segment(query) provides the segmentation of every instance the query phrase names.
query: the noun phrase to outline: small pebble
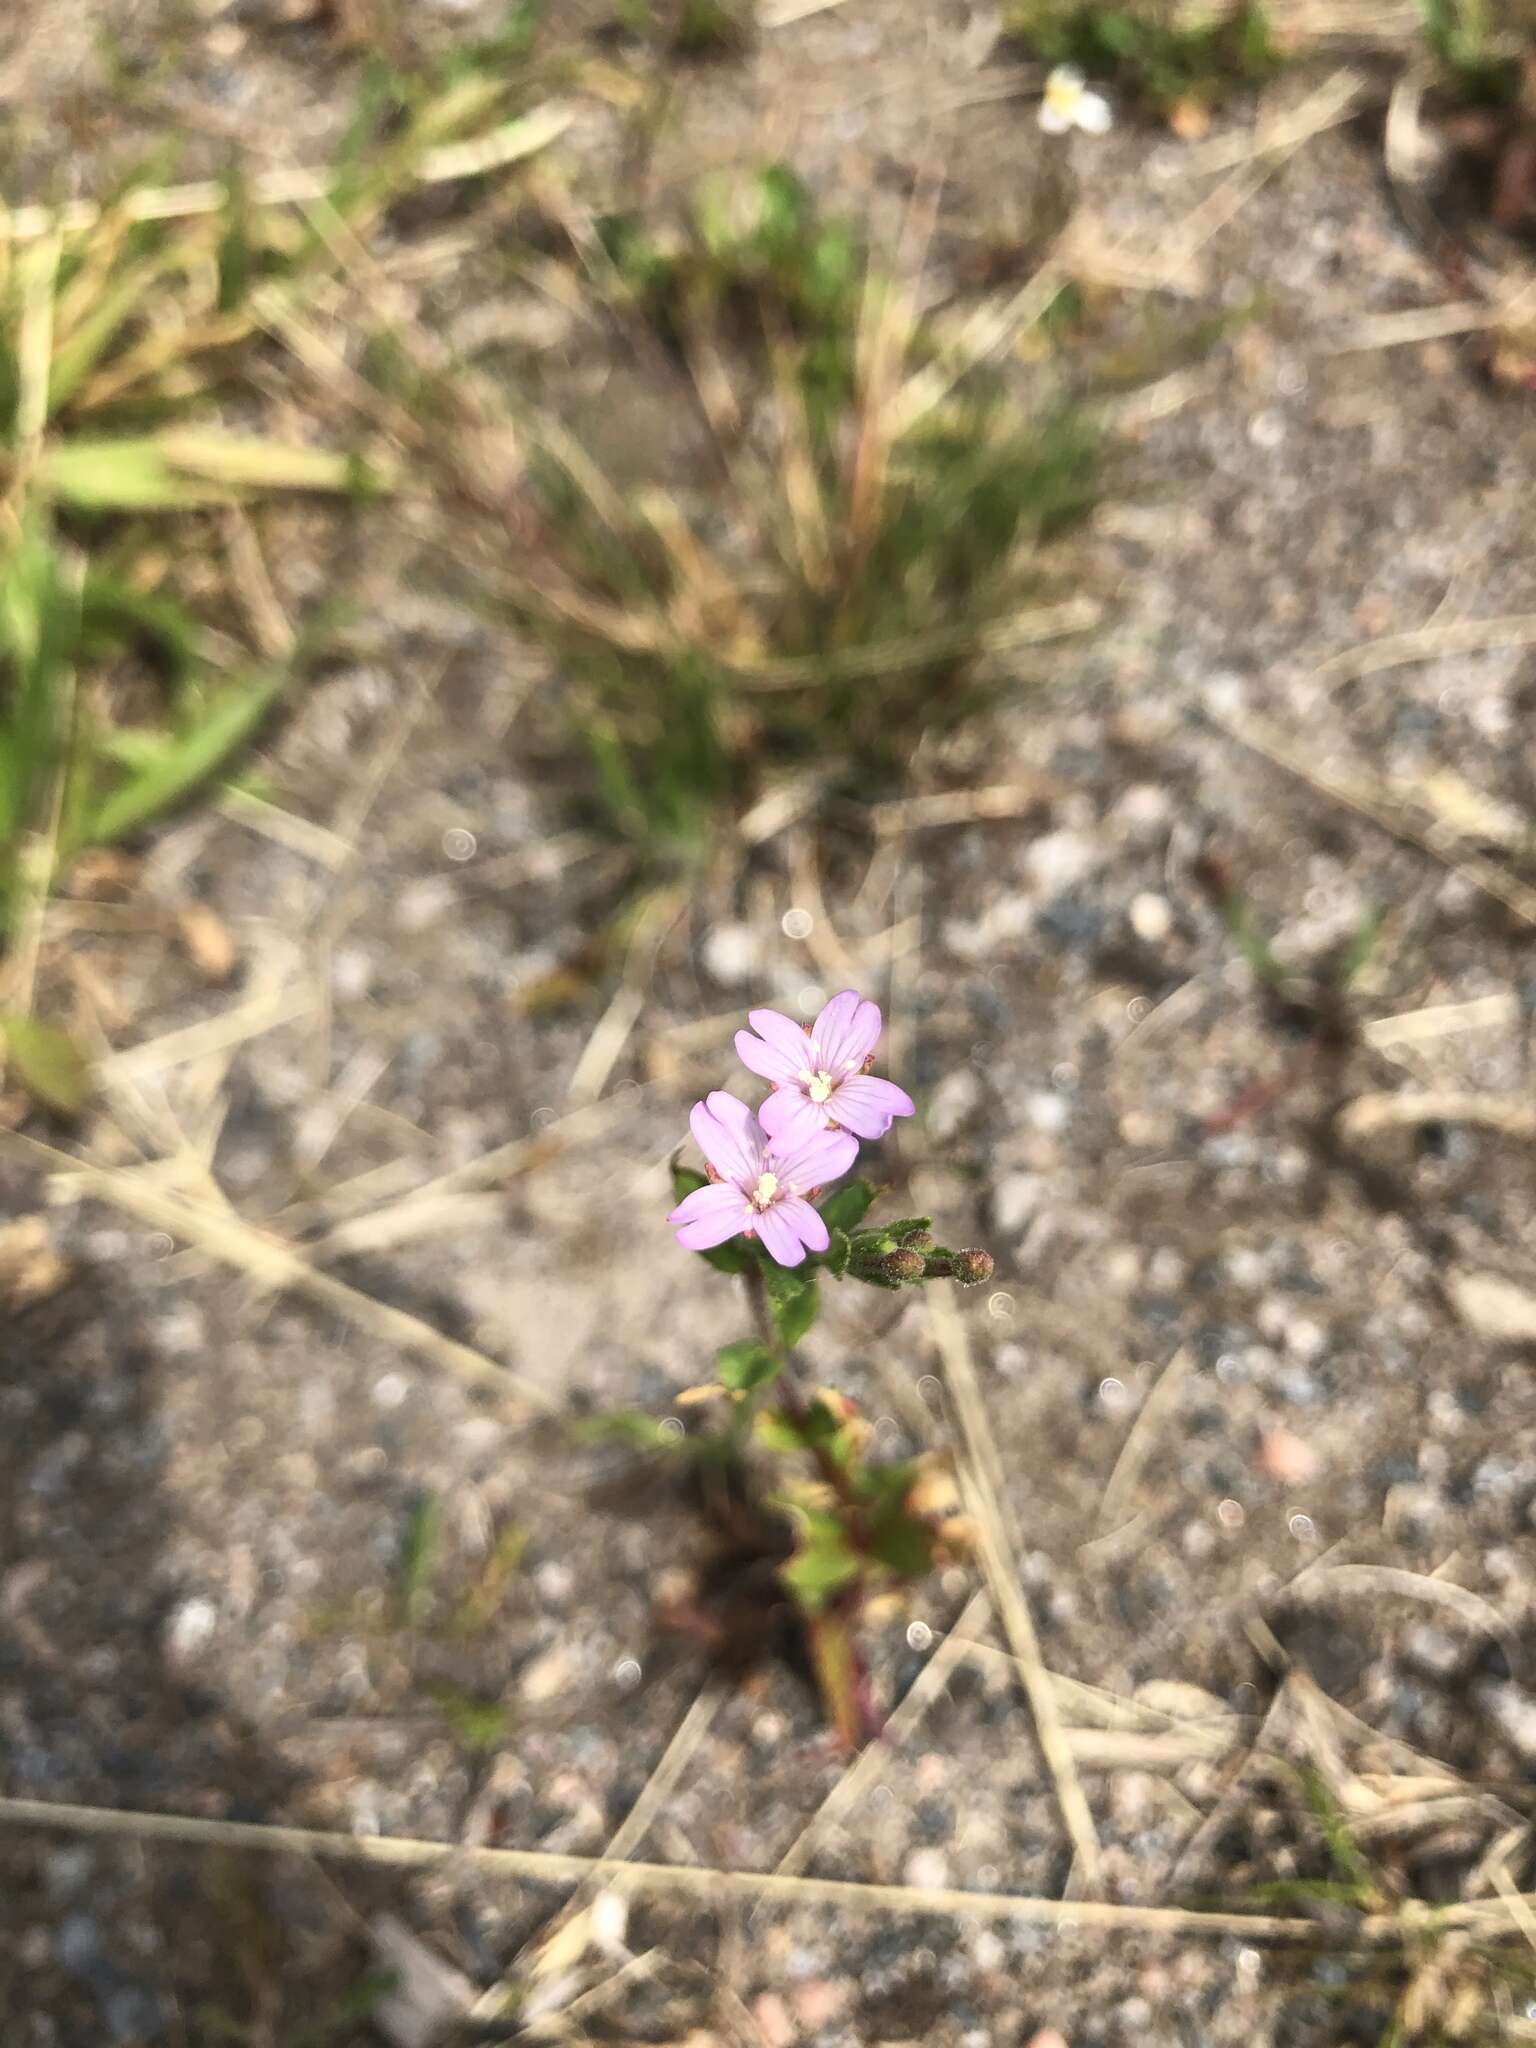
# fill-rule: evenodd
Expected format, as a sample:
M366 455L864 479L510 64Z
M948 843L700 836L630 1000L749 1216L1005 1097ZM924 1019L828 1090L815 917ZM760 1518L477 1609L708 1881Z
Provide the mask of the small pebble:
M1304 1484L1315 1476L1318 1468L1318 1456L1306 1441L1291 1431L1277 1428L1265 1432L1261 1439L1258 1456L1258 1467L1267 1477L1286 1487Z
M217 1627L218 1613L213 1601L203 1596L193 1596L174 1608L165 1626L164 1641L167 1657L174 1664L179 1665L196 1659L210 1643Z
M903 1866L903 1880L909 1886L925 1889L941 1889L947 1886L949 1879L949 1867L947 1858L941 1850L934 1848L921 1848L909 1854Z
M760 956L757 936L750 926L736 922L714 926L704 939L701 949L703 965L714 980L724 986L732 987L744 985L756 975Z
M1129 921L1136 936L1146 943L1152 945L1159 944L1167 938L1173 927L1172 909L1166 898L1154 892L1142 892L1133 898L1129 908Z

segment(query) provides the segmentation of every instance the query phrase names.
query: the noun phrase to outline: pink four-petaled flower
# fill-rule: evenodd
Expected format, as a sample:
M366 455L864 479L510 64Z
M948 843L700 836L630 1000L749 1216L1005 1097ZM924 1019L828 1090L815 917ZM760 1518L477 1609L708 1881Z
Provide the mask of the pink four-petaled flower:
M734 1044L745 1066L772 1084L773 1091L759 1109L759 1119L769 1133L779 1136L797 1122L809 1127L836 1126L868 1141L884 1137L894 1117L914 1114L914 1103L899 1086L866 1073L883 1025L879 1006L848 989L833 997L821 1010L809 1033L784 1015L765 1008L748 1013L752 1031L738 1031Z
M788 1267L802 1263L807 1251L824 1252L829 1246L828 1228L807 1198L810 1192L846 1173L858 1152L856 1138L806 1121L778 1137L766 1133L745 1103L718 1090L693 1107L690 1117L691 1132L718 1180L691 1192L668 1216L682 1249L707 1250L738 1234L757 1236L776 1263Z

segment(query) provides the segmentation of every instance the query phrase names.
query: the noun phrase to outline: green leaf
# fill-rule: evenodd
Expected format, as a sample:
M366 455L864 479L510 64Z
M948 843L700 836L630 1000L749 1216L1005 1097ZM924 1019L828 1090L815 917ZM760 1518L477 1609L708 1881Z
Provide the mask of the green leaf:
M429 1599L440 1556L442 1527L442 1503L436 1494L424 1494L411 1507L402 1539L397 1588L398 1606L402 1620L408 1625L419 1621Z
M880 1563L902 1578L920 1578L926 1575L932 1564L932 1531L920 1520L910 1515L898 1498L876 1517L866 1532L866 1548Z
M918 1216L893 1220L880 1226L882 1236L889 1238L897 1243L918 1231L930 1231L932 1226L932 1218L923 1216Z
M876 1189L866 1181L858 1179L844 1184L818 1205L818 1212L829 1227L850 1233L859 1226L876 1197Z
M506 1739L509 1726L509 1712L502 1702L485 1700L444 1682L433 1688L433 1697L440 1713L464 1749L473 1756L486 1756L497 1750Z
M101 844L131 833L183 799L199 783L215 772L229 755L253 735L291 677L288 665L259 674L245 684L226 687L195 727L168 739L152 760L110 792L84 821L84 836Z
M762 1343L746 1339L723 1348L717 1357L717 1374L722 1385L732 1392L749 1393L772 1382L783 1368Z
M839 1280L846 1272L852 1248L850 1239L846 1232L835 1226L829 1226L829 1249L822 1257L822 1265Z
M79 1114L90 1092L90 1073L84 1057L67 1033L25 1014L0 1016L0 1028L14 1073L29 1093L44 1106L67 1116Z
M585 1444L623 1444L640 1450L677 1453L686 1449L690 1441L687 1437L665 1427L662 1420L638 1411L616 1411L611 1413L580 1418L570 1425L572 1435L577 1442Z
M782 1268L765 1256L762 1262L770 1308L781 1342L790 1348L801 1339L815 1322L819 1309L819 1296L815 1275L796 1269Z
M780 1578L803 1613L810 1615L820 1614L832 1598L858 1576L861 1562L841 1522L834 1515L802 1508L798 1511L802 1526L801 1547L780 1570Z

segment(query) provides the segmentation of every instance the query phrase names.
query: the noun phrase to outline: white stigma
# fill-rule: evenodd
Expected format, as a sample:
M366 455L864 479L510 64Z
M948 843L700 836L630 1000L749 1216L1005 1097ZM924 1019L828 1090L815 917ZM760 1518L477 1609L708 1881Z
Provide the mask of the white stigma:
M829 1098L836 1084L831 1074L826 1069L810 1075L807 1082L807 1093L810 1100L818 1104L825 1103Z
M766 1171L761 1174L752 1190L749 1198L754 1207L761 1211L770 1207L776 1198L779 1190L779 1179L773 1172Z

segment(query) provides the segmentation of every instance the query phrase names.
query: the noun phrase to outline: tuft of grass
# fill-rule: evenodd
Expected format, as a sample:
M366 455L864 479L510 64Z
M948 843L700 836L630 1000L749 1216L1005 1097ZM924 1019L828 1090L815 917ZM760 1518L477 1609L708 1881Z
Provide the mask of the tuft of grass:
M707 61L737 56L750 44L754 15L748 0L617 0L612 26L621 34L650 47L686 60Z
M1096 432L1081 411L1025 416L992 374L959 366L952 395L907 425L895 402L912 375L935 360L939 344L907 292L882 275L851 228L823 217L794 173L775 165L749 178L705 182L676 233L664 237L630 216L600 223L599 242L611 303L703 427L709 451L708 481L685 495L652 482L620 483L550 414L520 418L527 456L511 518L525 556L496 582L506 610L557 656L566 716L590 754L598 814L646 866L701 864L775 775L814 770L834 792L864 800L896 785L921 739L971 720L1003 685L984 657L1047 586L1043 548L1093 502Z
M1511 107L1520 96L1522 59L1536 52L1536 10L1518 0L1416 0L1422 17L1424 41L1437 65L1440 86L1458 100L1475 105Z
M1163 116L1181 109L1207 110L1269 81L1283 66L1286 56L1262 0L1124 0L1108 7L1083 0L1014 0L1003 16L1007 33L1045 63L1071 63L1115 85L1129 100Z

